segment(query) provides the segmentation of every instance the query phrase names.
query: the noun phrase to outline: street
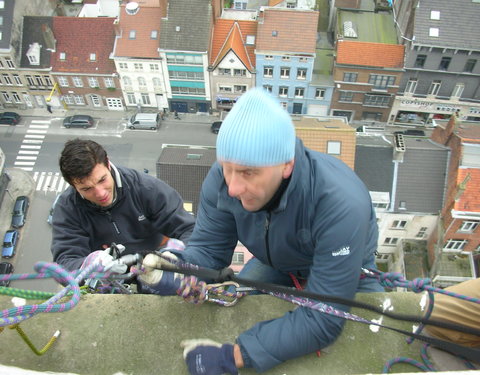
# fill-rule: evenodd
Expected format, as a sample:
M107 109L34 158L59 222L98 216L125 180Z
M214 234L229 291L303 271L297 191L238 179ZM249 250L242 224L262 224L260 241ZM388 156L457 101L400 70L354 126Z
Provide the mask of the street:
M104 146L108 153L110 160L115 164L148 171L154 175L156 170L156 162L160 154L162 144L171 144L215 146L216 135L210 132L211 119L207 116L192 116L188 119L176 120L172 117L163 121L158 131L126 129L126 117L106 118L94 117L96 121L95 126L89 129L77 128L66 129L62 125L62 117L24 117L18 126L0 125L0 146L5 154L5 168L21 168L31 175L34 183L33 192L25 226L20 231L20 240L16 256L9 260L15 267L15 273L32 273L34 264L39 261L52 261L50 250L51 229L47 221L48 214L55 197L68 187L59 173L58 158L66 140L77 137L93 139ZM57 291L57 285L54 280L12 281L12 287L53 292ZM0 228L2 237L7 228Z

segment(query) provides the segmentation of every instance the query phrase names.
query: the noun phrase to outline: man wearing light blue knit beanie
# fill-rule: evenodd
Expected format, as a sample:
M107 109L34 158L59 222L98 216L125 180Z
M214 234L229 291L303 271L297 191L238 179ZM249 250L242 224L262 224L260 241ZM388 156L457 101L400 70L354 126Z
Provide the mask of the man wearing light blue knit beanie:
M229 266L238 240L255 256L244 267L238 277L292 287L300 282L308 292L352 299L357 291L368 292L383 290L374 279L360 277L362 268L375 268L375 254L378 238L376 219L368 190L352 170L341 161L331 156L310 150L297 138L290 116L270 94L260 88L248 90L237 102L221 126L217 140L217 162L212 167L202 186L201 199L193 234L185 251L174 253L184 261L208 268L221 269ZM258 323L238 336L235 344L221 344L206 340L187 340L184 344L184 356L191 374L237 374L240 367L253 367L260 373L286 360L317 351L331 344L341 332L344 320L306 307L300 307L280 318ZM346 306L333 304L336 309L346 310Z

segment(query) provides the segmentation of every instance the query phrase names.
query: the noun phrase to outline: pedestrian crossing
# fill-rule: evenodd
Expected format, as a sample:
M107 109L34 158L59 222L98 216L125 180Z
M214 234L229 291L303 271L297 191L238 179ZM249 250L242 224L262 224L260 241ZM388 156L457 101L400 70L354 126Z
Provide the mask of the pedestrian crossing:
M32 171L38 157L40 150L49 127L51 120L32 120L27 130L14 163L15 167L28 171Z
M69 185L63 178L59 172L34 172L33 177L36 184L35 191L42 191L46 193L49 192L53 192L60 193L64 191Z

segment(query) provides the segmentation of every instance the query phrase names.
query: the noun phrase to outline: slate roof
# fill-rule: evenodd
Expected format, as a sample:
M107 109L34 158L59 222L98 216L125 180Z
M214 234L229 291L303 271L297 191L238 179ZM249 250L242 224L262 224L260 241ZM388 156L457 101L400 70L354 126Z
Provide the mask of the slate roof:
M317 36L317 28L319 15L318 11L288 9L266 8L263 15L263 22L259 19L256 50L261 51L293 52L300 53L315 53Z
M15 2L13 1L4 1L4 8L0 10L0 15L4 21L0 26L0 30L2 34L2 38L0 40L0 49L9 49L11 41L11 36L12 36L11 32L13 24L13 17Z
M355 159L355 165L354 170L367 187L369 191L387 192L392 193L393 173L393 169L394 165L392 161L393 149L392 144L382 137L374 136L358 136L356 140Z
M207 52L209 47L210 42L212 18L212 8L209 0L191 0L187 1L175 0L170 0L168 7L168 14L167 18L161 20L160 48L164 50L185 51Z
M398 44L398 38L393 17L391 13L383 12L356 11L344 10L338 10L337 17L336 33L342 36L336 39L353 40L358 41L390 44ZM344 25L347 21L352 23L353 28L356 33L357 37L349 37L345 35Z
M115 18L105 17L96 18L58 17L53 17L53 32L57 42L56 47L56 52L52 53L51 63L53 71L60 72L75 72L84 73L107 74L115 72L115 66L112 58L110 59L114 43L114 23ZM90 60L90 53L96 53L96 58L95 62ZM66 58L63 62L59 57L62 52L66 53Z
M49 31L52 32L53 17L29 16L24 16L23 20L22 43L22 49L20 59L20 65L22 68L41 69L46 69L51 67L51 56L52 52L47 50L51 42L47 40L48 38ZM39 65L32 65L29 60L26 54L33 43L41 44L40 53L40 58Z
M133 15L127 13L125 9L125 2L121 7L119 17L119 26L122 34L117 38L114 52L116 57L158 58L159 58L158 50L160 37L162 32L161 27L161 18L166 16L166 8L167 10L166 0L149 0L140 2L137 13ZM157 30L157 38L152 40L151 35L153 30ZM130 39L130 31L135 30L135 39Z
M339 40L337 43L337 63L340 64L375 67L396 68L403 68L404 62L404 51L405 47L403 45L365 42L345 40Z
M215 68L222 60L227 55L229 51L233 51L243 63L250 72L253 72L255 65L255 44L251 45L246 45L246 38L248 35L252 35L256 37L257 31L257 21L238 21L226 19L218 19L215 25L212 40L210 52L210 65Z
M398 163L398 173L395 187L393 187L394 177L393 149L391 136L357 136L355 171L366 185L369 191L389 192L391 197L395 197L394 210L397 211L401 201L406 202L406 212L431 213L438 213L443 207L449 156L449 149L426 138L404 137L406 147L403 162Z
M396 195L395 210L397 210L401 201L406 202L406 212L437 213L442 209L445 197L449 156L449 148L442 145L438 144L427 138L422 138L404 137L406 149L403 162L398 164L397 190Z
M426 1L422 0L415 10L414 28L415 44L419 44L480 50L480 34L477 27L471 25L477 25L480 18L480 4L471 0L430 0ZM431 27L439 29L439 37L434 37L429 36L429 31ZM431 11L440 11L440 20L431 20Z

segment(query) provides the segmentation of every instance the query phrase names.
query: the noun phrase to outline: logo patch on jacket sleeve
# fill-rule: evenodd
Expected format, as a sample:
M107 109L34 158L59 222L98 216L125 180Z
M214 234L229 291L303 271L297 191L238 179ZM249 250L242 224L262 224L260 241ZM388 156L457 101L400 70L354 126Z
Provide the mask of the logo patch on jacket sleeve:
M340 248L340 249L336 251L332 251L332 256L345 256L350 254L350 247L348 246L344 246L346 247Z
M138 219L139 222L145 220L146 218L143 214L139 216Z

